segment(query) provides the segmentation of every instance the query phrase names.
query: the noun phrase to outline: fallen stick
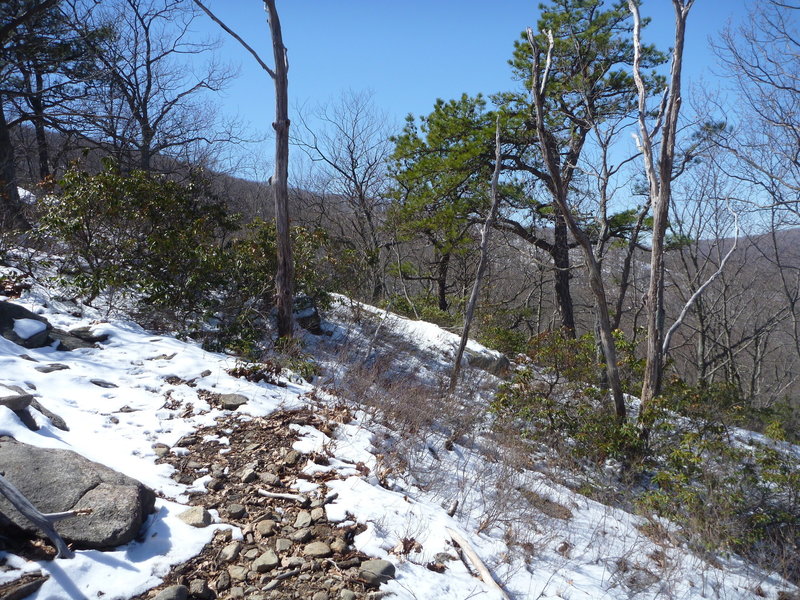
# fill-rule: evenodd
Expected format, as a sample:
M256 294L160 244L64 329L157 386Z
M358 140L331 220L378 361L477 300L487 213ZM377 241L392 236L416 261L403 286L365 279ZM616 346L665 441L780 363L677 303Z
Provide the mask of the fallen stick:
M295 501L302 503L307 502L307 498L303 496L294 494L270 492L262 489L258 489L258 494L264 497L276 499L283 499Z
M75 555L67 546L63 539L56 531L53 525L57 521L83 514L87 514L91 511L83 510L44 514L37 510L29 500L13 485L0 474L0 491L22 515L39 528L53 542L57 550L57 558L71 558Z
M461 548L479 574L482 581L488 586L499 593L504 600L510 600L510 598L506 593L494 579L489 570L480 558L465 539L458 532L446 527L445 530L450 536Z

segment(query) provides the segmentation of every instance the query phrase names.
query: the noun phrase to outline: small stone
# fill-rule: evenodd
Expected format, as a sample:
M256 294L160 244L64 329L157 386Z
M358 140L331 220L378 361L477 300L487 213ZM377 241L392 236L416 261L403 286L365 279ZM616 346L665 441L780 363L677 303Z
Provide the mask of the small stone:
M261 481L266 484L278 487L282 486L282 483L279 477L273 473L269 472L261 472L258 476Z
M247 567L237 565L233 565L228 567L227 571L231 579L237 581L246 581L249 570Z
M248 398L240 394L223 394L219 396L219 401L223 409L234 411L248 402Z
M285 456L283 461L285 465L290 466L295 465L299 460L301 455L298 451L294 450L290 450Z
M90 379L90 383L102 388L117 388L118 385L104 380L98 379Z
M196 460L191 460L186 463L186 468L197 470L198 469L204 468L205 466L204 464Z
M388 581L390 579L394 578L395 574L395 567L391 562L380 559L373 559L362 562L359 572L359 576L369 585L377 586Z
M356 600L357 596L356 595L353 591L346 589L342 589L340 595L341 600Z
M329 596L327 592L323 591L318 591L312 596L312 600L329 600Z
M243 557L248 560L253 560L257 558L259 554L259 550L256 548L252 548L243 553Z
M219 557L221 561L225 562L229 562L234 560L238 557L242 547L242 543L239 541L233 541L224 547L221 551Z
M230 518L236 519L240 519L245 516L246 512L245 507L241 505L236 503L232 503L227 506L227 512Z
M340 554L345 552L348 548L348 544L341 538L337 538L330 544L331 548L334 553L338 553Z
M304 543L310 540L314 536L309 528L305 528L295 532L290 536L293 541L297 542Z
M70 367L64 364L58 363L51 363L47 365L36 366L35 369L40 372L45 374L62 370L70 369Z
M155 596L154 600L187 600L189 592L188 588L182 585L173 585L164 589Z
M313 522L319 522L325 518L325 509L321 507L317 507L312 510L310 514Z
M268 536L274 534L277 526L277 524L274 520L266 519L265 520L259 521L256 525L256 530L260 535L264 536Z
M186 523L194 527L205 527L211 524L212 520L212 516L206 509L201 506L193 506L179 515L179 518Z
M440 563L444 563L457 560L456 557L446 552L439 552L434 555L434 561Z
M323 542L313 542L306 545L303 550L303 555L315 558L324 558L328 557L332 554L330 546Z
M207 489L214 491L220 490L224 487L224 483L221 479L217 478L213 478L208 481L206 485Z
M289 551L293 547L293 543L289 540L284 538L280 538L276 540L275 545L276 552L283 553Z
M312 515L307 511L300 511L297 515L293 526L297 529L301 529L309 526L312 522Z
M212 373L212 371L207 369L201 372L200 377L202 378L210 376Z
M295 556L290 557L284 557L281 561L281 566L285 568L295 568L302 567L306 561L301 557Z
M235 586L230 588L228 595L228 598L233 599L241 599L245 598L245 592L243 587L239 586Z
M248 465L240 471L239 476L240 480L244 483L250 483L258 479L258 475L254 468Z
M200 600L211 600L214 598L214 594L208 585L207 581L200 579L195 579L190 582L189 589L190 595Z
M255 560L252 565L253 570L259 573L263 573L273 569L278 566L280 562L276 554L272 550L268 550Z
M231 585L231 577L227 571L223 571L217 579L215 587L218 592L227 590Z
M165 444L161 443L153 444L152 448L158 458L162 458L168 454L170 450L169 446Z

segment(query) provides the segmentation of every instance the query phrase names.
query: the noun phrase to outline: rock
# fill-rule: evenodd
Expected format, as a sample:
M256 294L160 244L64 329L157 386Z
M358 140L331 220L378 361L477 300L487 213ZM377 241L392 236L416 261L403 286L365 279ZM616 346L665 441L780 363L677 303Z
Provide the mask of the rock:
M296 464L300 458L301 454L295 450L290 450L286 455L283 460L284 464L288 466L292 466Z
M189 593L189 589L182 585L173 585L164 589L155 596L154 600L187 600Z
M239 541L233 541L224 547L220 552L219 559L223 562L229 562L234 560L238 557L242 547L242 543Z
M110 389L119 387L115 384L101 379L90 379L90 383L102 388L106 388Z
M190 596L199 600L212 600L214 597L214 593L209 587L207 581L200 579L195 579L190 582L189 591Z
M274 520L266 519L265 520L259 521L256 525L256 531L263 536L267 536L272 535L275 531L277 524Z
M5 600L23 600L33 594L49 579L49 575L43 575L41 571L33 571L22 575L19 578L0 584L0 599Z
M312 522L312 518L311 514L307 511L303 510L298 513L293 526L297 529L302 529L310 526Z
M291 539L296 542L304 543L310 540L314 536L309 528L305 528L295 532L290 535Z
M258 479L258 475L255 469L252 465L248 465L243 468L240 472L239 477L242 483L250 483Z
M30 407L35 409L47 418L48 418L54 427L63 431L69 431L69 428L63 418L44 407L34 398L31 402Z
M230 588L231 584L231 577L227 571L223 571L216 580L215 587L218 592L226 590Z
M237 519L241 519L246 515L246 511L245 507L237 503L232 503L227 506L226 510L230 518Z
M228 567L227 571L231 579L235 581L246 581L249 570L248 568L240 565L233 565Z
M137 535L149 513L154 510L155 492L139 482L107 467L91 461L71 451L39 448L18 442L8 437L0 437L0 471L5 472L5 476L40 512L48 513L91 508L92 513L59 521L55 528L64 539L84 548L107 548L121 545L133 540ZM24 530L34 531L32 525L14 509L4 497L0 497L0 512Z
M50 337L58 342L57 350L62 351L71 351L84 348L93 348L95 347L94 343L88 342L80 338L60 329L55 328L50 331Z
M293 312L296 322L303 328L315 335L322 335L324 332L321 326L321 317L318 311L314 298L307 295L301 295L294 298L293 305Z
M279 477L273 473L269 472L261 472L258 476L261 481L266 484L278 487L280 487L282 484Z
M490 373L500 376L508 372L511 365L509 359L504 355L499 353L486 351L482 352L477 352L466 350L465 355L469 366L481 369Z
M329 596L327 592L323 591L318 591L313 595L311 600L329 600Z
M49 363L51 364L37 366L33 368L38 371L45 374L58 371L71 369L70 367L61 363Z
M345 552L348 548L348 544L341 538L336 538L330 545L333 552L340 554Z
M240 394L230 393L228 394L221 394L219 397L219 401L223 409L234 411L248 402L248 398Z
M293 543L289 540L284 538L280 538L275 541L275 548L276 552L283 553L289 551L293 547Z
M0 406L5 406L14 412L26 409L30 405L33 400L33 396L18 386L9 386L0 384Z
M170 449L168 445L161 443L156 443L151 446L158 458L162 458L169 454Z
M329 557L332 553L330 546L326 543L317 541L308 544L304 547L303 552L304 555L314 558L324 558Z
M204 378L210 376L212 373L212 371L207 369L200 373L200 378Z
M317 507L313 509L310 514L312 521L316 523L317 522L322 521L325 517L325 509L321 507Z
M243 587L239 586L235 586L230 588L229 593L227 597L232 600L245 599L245 591Z
M388 561L380 559L371 559L363 562L359 570L359 576L370 585L377 586L395 577L396 570L393 564Z
M186 523L194 527L205 527L211 524L212 520L211 514L202 506L193 506L179 515L179 518Z
M356 595L353 591L345 589L342 589L340 595L341 600L356 600L357 596Z
M276 554L271 550L267 550L252 563L252 569L260 574L271 570L278 566L280 562Z
M68 334L85 342L92 343L101 343L105 342L109 339L109 335L105 333L97 334L92 333L90 326L84 326L82 327L74 328L68 331Z
M36 348L46 346L51 343L50 334L52 327L47 319L11 302L0 301L0 335L5 338L25 348Z

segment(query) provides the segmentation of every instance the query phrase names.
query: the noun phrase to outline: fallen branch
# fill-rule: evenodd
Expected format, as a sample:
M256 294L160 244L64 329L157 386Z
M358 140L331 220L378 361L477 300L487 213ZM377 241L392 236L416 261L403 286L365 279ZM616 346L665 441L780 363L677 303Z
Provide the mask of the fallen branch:
M276 499L282 499L295 501L303 504L308 501L306 497L299 495L295 494L281 493L270 492L262 489L258 489L258 494L264 497Z
M498 583L493 578L490 571L465 539L457 532L449 528L444 528L450 536L461 548L479 574L482 581L492 589L500 593L501 597L505 600L510 600L510 598Z
M71 558L75 555L67 546L63 539L55 530L53 523L63 519L90 513L89 509L46 514L41 513L20 491L0 474L0 491L23 516L36 526L53 542L57 550L57 558Z

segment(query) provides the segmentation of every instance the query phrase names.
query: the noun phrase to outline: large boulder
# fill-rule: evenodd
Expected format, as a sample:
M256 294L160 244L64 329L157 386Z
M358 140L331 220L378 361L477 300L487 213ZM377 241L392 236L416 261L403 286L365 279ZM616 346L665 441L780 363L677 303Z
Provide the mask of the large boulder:
M72 451L40 448L21 443L9 437L0 437L0 471L42 514L91 508L91 514L77 516L57 522L56 529L65 540L83 548L107 548L125 544L136 537L147 516L154 509L155 493L140 482L100 464L91 461ZM19 528L29 532L37 531L4 497L0 496L0 516L4 516Z
M35 348L49 345L52 341L50 334L52 327L48 321L43 317L34 313L23 307L10 302L0 301L0 335L9 340L26 348Z
M479 352L475 352L467 350L465 354L469 366L483 370L500 377L506 374L510 368L510 361L505 355L491 351Z

